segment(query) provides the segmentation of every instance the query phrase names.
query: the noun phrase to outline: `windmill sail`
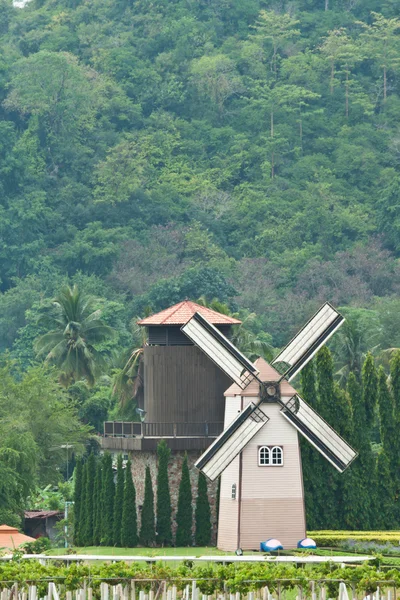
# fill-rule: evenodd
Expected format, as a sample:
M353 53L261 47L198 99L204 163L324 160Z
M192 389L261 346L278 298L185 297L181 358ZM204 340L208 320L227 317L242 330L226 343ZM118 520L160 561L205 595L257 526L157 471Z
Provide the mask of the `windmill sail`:
M289 381L307 364L321 347L335 332L340 327L344 321L344 317L338 313L327 301L319 310L289 343L274 360L272 364L282 362L289 365L289 369L284 373L284 377Z
M254 365L215 327L210 323L199 313L195 313L194 315L181 329L190 340L196 345L228 376L243 389L244 389L253 378L258 375L258 371Z
M252 403L246 407L203 454L195 464L211 481L215 480L244 448L247 444L262 427L267 423L269 419L261 409L257 407Z
M281 411L282 415L324 456L339 472L343 472L353 461L357 456L357 452L351 448L339 434L307 404L300 396L296 395L289 400L284 406Z

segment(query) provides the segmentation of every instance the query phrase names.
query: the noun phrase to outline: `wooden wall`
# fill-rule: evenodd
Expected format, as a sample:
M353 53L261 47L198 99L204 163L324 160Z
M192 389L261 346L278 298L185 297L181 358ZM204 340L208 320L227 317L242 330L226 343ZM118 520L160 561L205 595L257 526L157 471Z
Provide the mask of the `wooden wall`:
M177 423L190 422L224 422L224 392L231 384L231 380L221 372L196 346L147 346L144 350L144 408L146 412L146 422L173 422Z

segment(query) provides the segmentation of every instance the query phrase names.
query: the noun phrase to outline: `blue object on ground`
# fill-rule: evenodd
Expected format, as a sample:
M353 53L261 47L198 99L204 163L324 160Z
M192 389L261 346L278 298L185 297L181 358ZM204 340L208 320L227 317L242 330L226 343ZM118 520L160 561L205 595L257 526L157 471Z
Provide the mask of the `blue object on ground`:
M271 538L263 542L260 543L260 550L265 552L269 552L279 550L283 550L283 547L280 541L274 538Z
M300 540L297 545L297 548L310 549L316 549L317 547L316 543L313 539L309 538L305 538L305 539Z

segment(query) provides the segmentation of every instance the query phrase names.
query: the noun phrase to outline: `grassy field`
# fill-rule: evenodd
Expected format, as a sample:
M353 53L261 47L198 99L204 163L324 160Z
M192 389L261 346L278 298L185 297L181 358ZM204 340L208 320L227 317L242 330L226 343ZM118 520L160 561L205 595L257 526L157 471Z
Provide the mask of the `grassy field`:
M127 548L105 547L99 547L91 547L73 548L74 554L100 555L129 556L190 556L219 555L228 554L230 553L223 552L214 547L188 547L178 548L174 547L158 548ZM53 555L55 554L60 555L68 554L70 550L62 548L56 548L48 551L48 554Z

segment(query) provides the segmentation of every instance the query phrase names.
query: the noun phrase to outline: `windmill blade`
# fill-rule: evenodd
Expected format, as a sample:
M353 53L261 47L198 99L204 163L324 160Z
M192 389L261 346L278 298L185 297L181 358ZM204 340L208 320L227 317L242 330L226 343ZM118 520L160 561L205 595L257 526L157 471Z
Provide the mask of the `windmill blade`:
M243 389L244 389L253 378L257 376L259 372L255 366L215 327L210 323L199 313L195 313L194 315L181 329L190 340L196 345L228 376Z
M289 369L284 373L283 377L290 381L312 358L321 347L335 332L344 322L344 317L339 313L327 302L316 313L289 343L274 360L272 364L283 362L289 365Z
M338 471L343 472L353 461L358 455L356 451L348 445L346 441L299 396L295 395L281 408L281 413Z
M254 436L269 420L268 416L258 407L251 402L235 419L202 455L194 465L205 474L213 482L245 447Z

